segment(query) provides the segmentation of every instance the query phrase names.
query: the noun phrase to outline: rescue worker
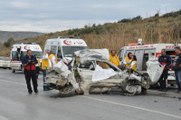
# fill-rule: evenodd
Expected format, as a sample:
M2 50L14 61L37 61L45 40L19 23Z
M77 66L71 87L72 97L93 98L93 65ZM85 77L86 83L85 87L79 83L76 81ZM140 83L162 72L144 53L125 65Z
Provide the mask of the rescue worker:
M32 79L33 87L35 94L39 93L38 92L38 87L37 89L38 85L36 75L36 66L35 66L38 62L36 57L33 55L31 50L27 50L27 54L23 57L22 63L24 67L24 71L27 87L29 95L30 94L32 94L33 90L32 92L31 81Z
M45 79L47 71L51 66L51 65L50 61L48 57L50 53L50 50L47 49L45 52L45 54L43 56L42 60L41 69L43 73L43 82L45 82Z
M45 82L45 78L46 76L47 70L52 69L53 69L53 67L56 63L56 58L54 54L50 52L51 51L47 49L45 55L43 56L42 63L43 79L44 83Z
M48 59L50 60L50 64L52 65L50 65L52 69L57 62L57 60L55 54L53 52L47 51L48 53Z
M165 67L162 74L161 75L159 81L160 86L160 90L163 91L163 90L166 91L166 80L168 77L168 71L170 67L171 63L171 57L170 56L166 54L166 50L164 49L161 50L161 55L158 59L159 63L164 66L165 66Z
M181 49L178 45L178 47L175 47L176 56L174 61L173 68L175 72L176 80L178 88L178 91L176 92L181 93Z
M130 65L131 73L135 71L137 71L137 59L135 55L133 55L132 58Z
M133 55L130 51L125 58L123 64L128 68L130 68L131 63Z
M117 66L121 65L120 64L120 61L118 55L117 55L115 50L111 50L109 59L111 63L112 63Z

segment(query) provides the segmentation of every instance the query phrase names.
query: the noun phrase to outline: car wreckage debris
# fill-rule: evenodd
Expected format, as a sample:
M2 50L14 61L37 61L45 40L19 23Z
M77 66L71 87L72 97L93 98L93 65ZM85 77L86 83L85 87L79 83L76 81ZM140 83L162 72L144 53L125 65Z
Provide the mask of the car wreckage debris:
M53 70L49 72L46 78L46 83L50 90L53 89L59 90L60 94L64 95L68 95L74 93L87 95L90 93L106 93L111 91L115 87L121 90L124 95L146 94L147 89L148 89L151 82L148 78L143 76L143 75L136 72L130 73L129 70L120 70L119 68L108 61L109 52L105 49L87 49L75 52L75 55L68 67L62 60L55 65Z

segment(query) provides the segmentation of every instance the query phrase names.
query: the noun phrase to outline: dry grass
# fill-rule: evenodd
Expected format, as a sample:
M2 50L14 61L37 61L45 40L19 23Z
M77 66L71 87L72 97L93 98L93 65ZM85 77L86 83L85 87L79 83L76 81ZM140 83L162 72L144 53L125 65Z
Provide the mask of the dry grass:
M138 38L142 38L143 39L145 43L180 43L181 41L181 15L179 15L175 17L153 17L142 20L122 23L111 23L99 26L100 27L97 26L79 29L73 30L72 31L74 32L70 34L70 31L65 31L61 32L51 33L37 37L33 38L29 38L21 40L21 42L36 42L40 44L43 48L46 39L50 38L54 38L58 36L78 36L86 41L89 47L92 48L105 48L119 50L122 46L126 45L131 42L136 42ZM4 55L8 56L9 54L10 48L4 48L4 46L2 51L1 49L0 55ZM86 32L90 29L94 31L91 32Z

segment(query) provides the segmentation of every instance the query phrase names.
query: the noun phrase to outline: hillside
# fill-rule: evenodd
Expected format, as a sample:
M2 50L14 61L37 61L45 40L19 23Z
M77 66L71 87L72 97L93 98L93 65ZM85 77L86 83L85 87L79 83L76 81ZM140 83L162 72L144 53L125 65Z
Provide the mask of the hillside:
M43 47L45 40L49 38L54 38L58 36L72 36L81 38L85 40L90 48L106 48L118 50L123 46L126 45L131 42L136 42L138 38L142 38L144 41L144 43L161 43L165 42L172 43L180 43L181 41L181 10L177 11L168 13L161 16L160 17L158 13L153 16L148 18L142 19L141 15L130 19L123 19L117 22L113 23L106 23L102 25L97 25L87 26L83 27L85 28L68 30L60 32L46 34L36 37L32 38L28 38L20 40L20 42L35 42L35 41L41 45ZM5 51L3 54L1 51L0 55L8 55L10 51ZM7 50L10 48L6 48Z
M35 37L43 34L44 33L32 32L14 32L4 31L0 31L0 42L4 42L8 40L9 38L13 38L14 40L18 40L26 38Z

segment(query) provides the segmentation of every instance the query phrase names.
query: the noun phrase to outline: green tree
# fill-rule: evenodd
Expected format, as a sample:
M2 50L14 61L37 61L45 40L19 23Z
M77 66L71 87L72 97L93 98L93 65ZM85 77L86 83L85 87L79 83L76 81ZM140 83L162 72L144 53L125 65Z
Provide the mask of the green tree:
M8 39L7 42L4 42L4 46L6 47L10 47L14 42L14 39L12 37Z

